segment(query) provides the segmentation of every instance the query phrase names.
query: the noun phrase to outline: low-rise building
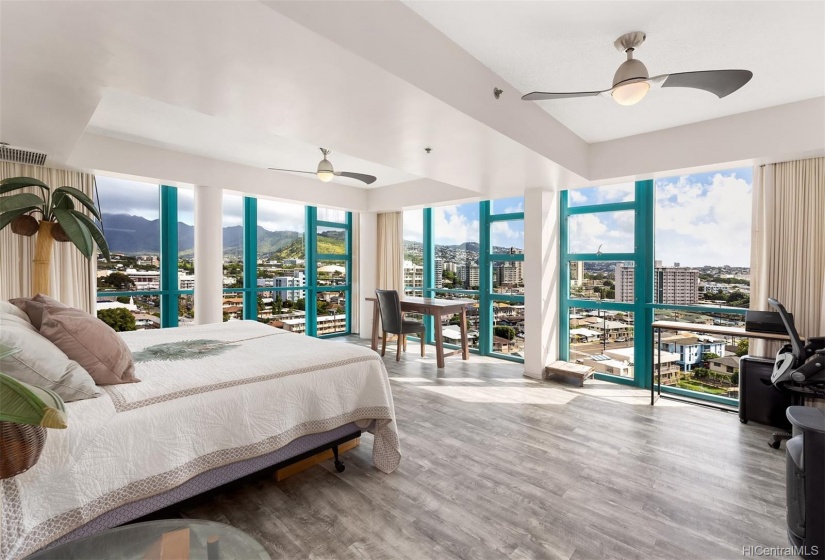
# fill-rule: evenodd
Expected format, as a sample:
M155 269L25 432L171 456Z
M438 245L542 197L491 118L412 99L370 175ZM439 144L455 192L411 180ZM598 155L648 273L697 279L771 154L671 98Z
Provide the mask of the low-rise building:
M708 359L708 369L714 372L729 375L739 372L739 364L740 358L734 355L717 358Z

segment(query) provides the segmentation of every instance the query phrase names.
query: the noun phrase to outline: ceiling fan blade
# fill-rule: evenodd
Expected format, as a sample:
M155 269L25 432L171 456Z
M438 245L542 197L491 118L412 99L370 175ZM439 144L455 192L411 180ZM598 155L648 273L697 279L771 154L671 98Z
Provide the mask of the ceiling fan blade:
M316 175L316 172L312 171L308 171L292 170L288 169L272 168L267 168L270 170L281 171L297 173L311 174Z
M659 76L650 79L666 78L660 87L682 87L699 89L714 93L718 98L723 98L744 86L752 78L753 72L746 70L711 70L707 71L685 72Z
M561 93L539 92L532 92L524 95L521 99L530 101L547 100L570 98L585 97L597 96L604 91L592 91L590 92L577 92Z
M374 176L365 174L346 172L339 172L338 171L334 172L334 176L340 176L355 179L363 182L367 184L371 184L378 179Z

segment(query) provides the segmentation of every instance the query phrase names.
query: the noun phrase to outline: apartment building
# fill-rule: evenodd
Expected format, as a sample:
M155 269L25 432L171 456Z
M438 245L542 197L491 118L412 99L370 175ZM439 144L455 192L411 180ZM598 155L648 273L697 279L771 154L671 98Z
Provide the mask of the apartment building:
M699 301L699 271L687 267L675 266L669 267L663 266L661 261L655 261L654 274L654 302L659 303L678 305L691 305ZM618 263L615 268L615 282L616 302L634 302L635 270L633 263Z

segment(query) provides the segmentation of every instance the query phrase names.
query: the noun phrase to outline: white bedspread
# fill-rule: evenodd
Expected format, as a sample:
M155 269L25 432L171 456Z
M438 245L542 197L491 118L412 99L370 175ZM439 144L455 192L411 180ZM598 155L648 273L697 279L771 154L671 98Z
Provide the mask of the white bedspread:
M341 342L318 340L249 321L234 322L204 326L132 332L122 334L135 354L137 383L107 386L99 398L68 403L69 429L49 431L44 451L37 465L23 474L0 482L0 551L3 559L20 558L113 508L171 489L197 474L219 466L269 453L304 435L327 431L354 421L363 427L375 420L373 458L376 468L389 473L397 467L400 457L390 385L381 358L369 349Z

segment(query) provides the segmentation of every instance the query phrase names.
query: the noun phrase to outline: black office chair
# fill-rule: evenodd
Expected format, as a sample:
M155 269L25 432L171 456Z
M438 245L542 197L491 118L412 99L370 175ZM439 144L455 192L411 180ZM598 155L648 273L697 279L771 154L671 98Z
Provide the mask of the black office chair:
M400 361L401 351L406 349L406 334L419 334L421 342L421 356L425 357L425 349L426 329L424 323L418 321L404 320L398 292L394 290L376 290L376 294L383 331L381 356L385 356L387 334L398 334L398 343L396 361Z

